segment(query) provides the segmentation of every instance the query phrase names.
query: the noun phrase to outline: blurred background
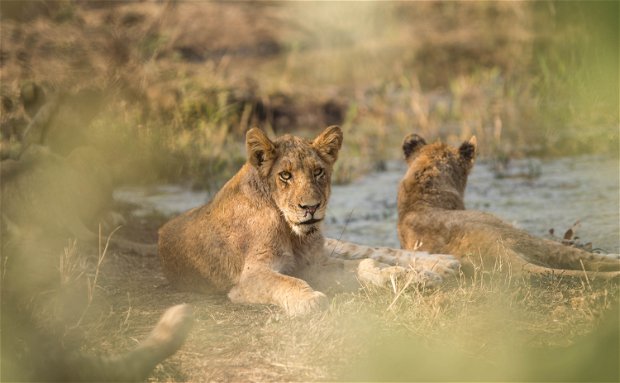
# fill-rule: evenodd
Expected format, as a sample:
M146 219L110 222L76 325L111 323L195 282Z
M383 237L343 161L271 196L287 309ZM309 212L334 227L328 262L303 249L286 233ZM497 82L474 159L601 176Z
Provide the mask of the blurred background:
M483 157L500 160L533 156L559 156L594 153L618 157L618 46L618 2L541 1L533 2L275 2L87 1L2 1L0 75L2 98L2 139L17 140L30 119L20 102L35 85L42 103L59 94L63 95L48 124L47 141L60 152L85 144L97 146L116 168L115 175L123 183L191 181L196 188L217 188L244 163L243 133L256 124L273 134L292 133L311 136L327 125L340 124L346 133L345 146L336 169L336 182L347 182L383 166L385 161L400 158L400 142L406 133L417 132L429 140L442 139L455 143L476 134Z

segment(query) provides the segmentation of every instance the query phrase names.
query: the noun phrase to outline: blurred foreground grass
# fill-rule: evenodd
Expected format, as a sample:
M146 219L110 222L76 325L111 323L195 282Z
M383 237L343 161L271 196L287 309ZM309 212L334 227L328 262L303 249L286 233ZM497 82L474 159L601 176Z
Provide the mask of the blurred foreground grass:
M288 132L310 136L327 124L342 124L346 135L345 146L337 166L336 181L347 181L400 156L400 140L413 130L430 139L463 140L475 133L484 156L499 158L596 153L618 156L618 2L455 2L271 3L7 1L2 2L0 75L3 104L3 139L21 128L11 117L22 112L17 102L20 87L31 81L44 85L48 94L59 92L79 95L85 90L98 94L92 115L71 120L66 114L82 109L81 96L62 104L51 135L78 136L108 153L109 161L116 164L121 181L133 183L189 180L198 187L216 187L238 169L244 158L243 133L254 124L276 134Z
M157 259L136 257L111 251L98 268L96 257L70 244L74 273L65 278L58 291L45 291L33 300L44 327L55 333L68 345L80 338L79 349L86 354L113 353L133 348L137 341L144 338L163 310L174 303L187 302L194 307L195 325L188 340L178 353L158 366L151 377L151 381L355 381L359 380L382 381L618 381L618 288L608 282L550 278L521 279L497 270L476 275L472 281L453 281L434 291L416 289L397 281L393 289L362 288L359 292L333 295L328 310L302 318L289 319L277 308L263 305L243 306L230 303L225 296L180 292L171 288L161 273ZM86 288L95 272L100 276L93 291ZM86 300L86 309L75 303Z

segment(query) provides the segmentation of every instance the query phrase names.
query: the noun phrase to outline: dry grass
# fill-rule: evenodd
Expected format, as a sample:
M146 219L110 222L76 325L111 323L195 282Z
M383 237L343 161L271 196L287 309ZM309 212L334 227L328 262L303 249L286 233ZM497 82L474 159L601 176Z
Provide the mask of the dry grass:
M16 101L19 87L30 80L69 93L95 88L106 95L95 108L100 112L90 122L80 117L88 139L117 162L121 178L128 182L190 179L199 187L215 187L234 173L242 161L243 133L254 124L279 134L292 131L308 135L329 124L343 124L347 136L335 179L347 181L379 166L383 160L399 157L398 147L403 136L411 131L452 141L476 134L486 156L513 156L599 152L618 154L617 45L617 21L608 19L618 7L611 2L592 7L573 2L519 3L458 2L454 3L233 3L176 2L158 3L103 3L92 5L70 2L33 3L19 11L5 12L2 24L2 94L5 99ZM63 109L83 109L74 102L67 102ZM6 110L4 116L18 112Z
M515 378L540 380L549 373L533 355L561 354L597 327L602 318L616 315L619 292L617 286L606 282L551 278L517 278L498 271L479 274L471 281L454 281L437 290L422 291L397 285L395 290L366 287L355 293L334 295L327 311L297 319L289 319L276 307L233 305L224 296L179 292L170 288L160 270L158 260L113 252L102 266L100 282L101 293L96 300L98 316L92 314L82 325L85 342L81 348L86 352L117 352L131 348L146 335L166 307L183 302L193 305L196 322L188 341L179 352L156 368L150 381L194 381L217 380L238 381L379 380L511 379ZM584 348L582 369L591 373L586 378L608 377L615 371L592 371L588 365L590 350ZM560 364L551 368L552 373L563 374L556 369L575 370L574 360L563 364L560 358ZM602 339L598 339L596 354L617 353L617 349L608 349Z
M157 257L143 257L113 249L105 250L66 241L62 268L45 268L44 258L32 258L35 269L44 269L54 289L28 291L34 294L28 302L35 315L36 330L58 339L68 349L75 347L84 355L114 354L132 349L148 334L166 307L187 302L194 308L195 324L186 343L176 354L159 365L151 375L150 381L200 381L215 380L238 381L413 380L546 380L552 377L562 380L618 380L617 357L611 368L601 362L618 355L617 322L605 325L605 318L616 319L620 292L616 284L594 280L515 277L501 265L491 272L477 272L472 280L455 280L436 290L421 291L411 288L406 281L385 289L365 287L356 292L333 295L328 310L302 318L289 319L276 307L233 305L225 296L180 292L170 287L162 273ZM151 238L164 217L152 217L145 224L132 219L116 235L127 233L133 238ZM27 287L38 280L21 276ZM8 273L22 270L13 266Z

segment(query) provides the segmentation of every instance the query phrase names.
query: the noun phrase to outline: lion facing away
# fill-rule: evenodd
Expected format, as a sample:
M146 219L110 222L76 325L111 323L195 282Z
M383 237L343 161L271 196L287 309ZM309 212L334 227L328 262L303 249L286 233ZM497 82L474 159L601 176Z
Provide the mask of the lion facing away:
M341 286L348 289L358 285L357 276L351 272L343 272L348 262L329 255L339 255L353 259L359 256L372 257L367 248L331 240L326 242L320 230L330 194L331 173L343 140L341 129L332 125L311 141L289 135L282 136L272 141L258 128L250 129L246 136L247 162L233 178L229 180L208 204L191 210L169 221L159 231L159 253L164 273L172 283L182 288L228 292L228 296L233 302L271 304L279 305L290 315L304 314L327 304L326 295L312 288ZM452 257L437 257L420 269L422 280L432 280L442 274L453 274L459 265ZM378 270L372 260L357 262L359 276L380 285L382 273L400 273L406 269L400 265ZM394 252L378 251L375 257L381 260L394 256Z
M472 266L488 271L497 268L514 273L527 272L536 274L553 273L564 275L615 278L620 277L620 263L618 255L595 254L544 239L535 237L522 230L516 228L488 213L466 210L464 204L464 194L468 176L474 164L477 148L475 137L456 148L440 142L429 144L420 136L412 134L405 137L402 148L408 165L407 171L400 183L398 193L398 234L402 248L452 254Z

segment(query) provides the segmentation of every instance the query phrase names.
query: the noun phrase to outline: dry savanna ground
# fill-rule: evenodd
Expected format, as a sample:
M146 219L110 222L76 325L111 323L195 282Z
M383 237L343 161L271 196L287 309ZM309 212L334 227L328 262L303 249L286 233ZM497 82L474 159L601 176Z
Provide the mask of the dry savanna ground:
M66 318L67 338L76 337L82 340L81 349L84 353L103 354L129 350L148 333L166 307L183 302L191 304L194 310L195 324L185 345L173 356L157 367L149 381L216 381L403 380L543 380L614 381L618 376L618 285L608 282L548 277L531 279L511 276L503 271L476 274L475 280L454 280L433 291L403 285L402 281L383 289L364 287L358 292L332 296L328 310L305 317L290 319L276 307L234 305L223 296L175 291L162 275L158 259L111 249L103 257L92 303ZM97 267L96 249L78 246L74 254L86 273L71 283L85 297ZM154 232L142 232L142 238L153 237ZM125 231L131 233L131 222ZM84 320L75 327L81 316Z

